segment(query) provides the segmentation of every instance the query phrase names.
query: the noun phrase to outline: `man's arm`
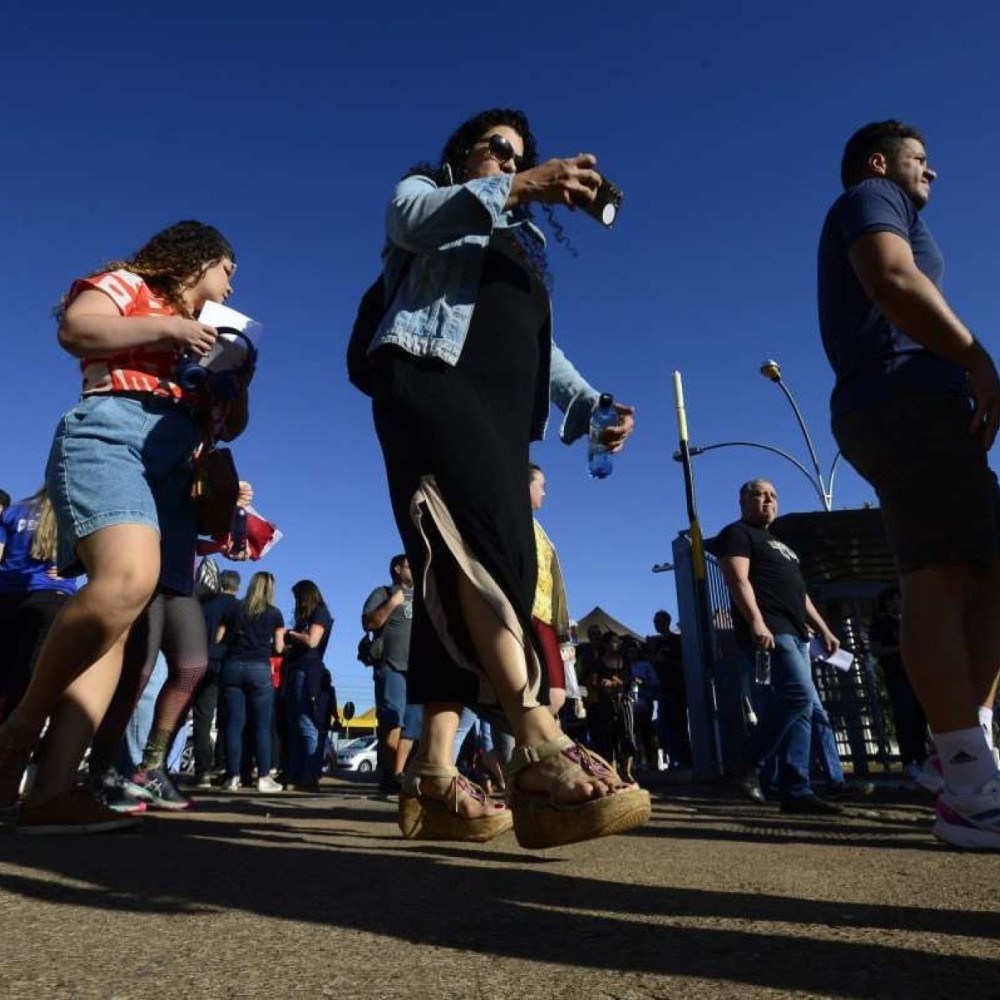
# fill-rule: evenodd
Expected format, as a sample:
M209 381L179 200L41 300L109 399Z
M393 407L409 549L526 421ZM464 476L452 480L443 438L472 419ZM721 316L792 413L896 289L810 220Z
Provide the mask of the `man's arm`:
M985 447L991 448L1000 424L1000 382L992 359L952 310L941 292L917 267L909 243L895 232L879 231L865 234L852 243L849 250L850 262L865 293L894 325L918 343L968 372L970 391L977 405L970 430L982 433Z
M767 626L760 611L753 588L749 580L750 558L745 556L727 556L720 559L720 566L732 599L748 624L755 644L761 649L770 650L774 648L775 644L773 635Z
M367 631L376 631L382 628L392 613L399 607L403 605L405 598L401 588L393 587L387 598L373 610L362 615L362 627Z
M840 641L831 631L807 594L805 598L806 615L808 623L813 627L823 640L827 653L831 654L840 648Z

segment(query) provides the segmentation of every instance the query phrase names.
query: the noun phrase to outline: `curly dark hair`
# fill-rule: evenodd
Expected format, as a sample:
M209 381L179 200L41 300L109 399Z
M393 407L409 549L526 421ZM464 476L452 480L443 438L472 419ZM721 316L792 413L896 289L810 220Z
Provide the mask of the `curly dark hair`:
M155 293L159 296L179 315L191 318L191 313L183 299L184 286L224 259L236 262L235 254L228 240L214 227L194 220L184 220L157 233L129 259L109 262L91 274L91 276L119 269L125 269L141 276ZM61 313L65 307L65 299L56 312Z
M521 137L524 148L521 169L530 169L538 164L538 146L525 113L517 109L494 108L480 112L463 122L446 141L438 165L423 161L411 167L403 177L418 175L430 177L440 186L464 182L463 174L466 162L473 146L491 128L505 126L513 129ZM528 264L550 290L553 283L545 249L533 238L519 231L517 232L518 244ZM566 235L563 227L555 216L553 206L541 205L557 241L569 250L574 257L577 252ZM523 205L518 212L523 219L533 220L532 210Z
M913 139L925 143L923 135L915 128L895 119L870 123L857 130L846 143L841 164L841 181L845 190L866 179L866 168L869 158L878 151L889 158L905 139Z

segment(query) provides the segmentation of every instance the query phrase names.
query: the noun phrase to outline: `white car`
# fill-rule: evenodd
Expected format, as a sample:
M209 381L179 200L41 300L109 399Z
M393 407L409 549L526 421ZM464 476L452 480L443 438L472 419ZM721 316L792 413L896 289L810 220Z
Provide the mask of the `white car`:
M337 769L356 771L363 773L372 772L377 764L377 737L372 736L353 739L337 747L335 755L335 765Z

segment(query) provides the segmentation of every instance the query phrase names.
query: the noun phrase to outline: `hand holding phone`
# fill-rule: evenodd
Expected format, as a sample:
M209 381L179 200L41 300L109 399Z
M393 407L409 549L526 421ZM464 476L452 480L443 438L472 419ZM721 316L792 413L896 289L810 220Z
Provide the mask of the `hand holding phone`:
M593 199L589 202L581 206L583 211L609 229L615 222L624 197L622 190L606 177L602 177L601 183Z

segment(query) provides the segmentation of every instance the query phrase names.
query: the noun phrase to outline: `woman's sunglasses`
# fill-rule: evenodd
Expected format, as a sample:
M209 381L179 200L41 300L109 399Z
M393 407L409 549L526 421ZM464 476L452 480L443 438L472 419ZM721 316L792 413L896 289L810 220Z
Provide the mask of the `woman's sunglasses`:
M523 170L525 163L524 157L515 155L514 149L510 141L500 134L493 134L476 143L477 146L486 143L489 155L502 164L512 160L517 171Z

